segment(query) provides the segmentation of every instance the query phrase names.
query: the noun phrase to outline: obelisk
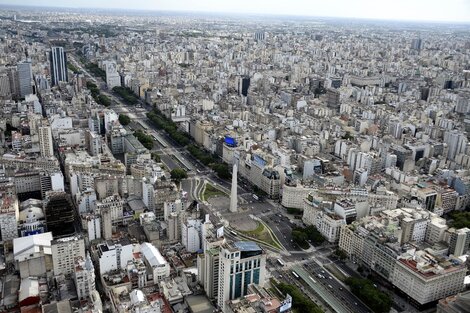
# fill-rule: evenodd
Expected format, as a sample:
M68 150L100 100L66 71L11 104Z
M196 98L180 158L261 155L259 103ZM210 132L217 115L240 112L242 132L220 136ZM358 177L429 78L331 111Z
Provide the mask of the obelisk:
M237 212L238 199L237 196L237 173L238 167L237 169L237 164L234 164L232 174L232 183L231 187L230 204L230 212L234 212L233 213Z

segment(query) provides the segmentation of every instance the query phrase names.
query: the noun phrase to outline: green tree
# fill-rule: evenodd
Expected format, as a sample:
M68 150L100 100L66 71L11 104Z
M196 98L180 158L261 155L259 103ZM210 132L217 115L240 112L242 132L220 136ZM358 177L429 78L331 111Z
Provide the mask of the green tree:
M228 165L224 163L219 163L217 164L212 164L211 167L217 174L221 179L227 179L231 178L231 173L230 173Z
M152 152L151 155L152 158L155 162L160 163L161 161L161 159L160 154L159 156L156 152Z
M470 228L470 212L466 211L461 211L459 212L455 211L450 215L451 217L451 226L457 229L463 228L466 227Z
M120 124L124 126L129 124L131 121L130 117L128 115L124 114L120 114L119 116L119 120Z
M372 310L377 313L389 312L392 304L392 300L388 294L381 291L374 286L373 282L368 279L357 278L353 277L348 277L345 282L349 287L350 285L351 290L358 298L367 303Z
M313 313L322 313L323 311L310 299L303 294L296 286L284 283L280 283L275 285L284 295L289 294L292 298L292 303L294 311L298 312Z
M97 98L97 102L102 105L106 107L110 106L111 104L112 103L110 98L105 95L100 94Z
M171 170L170 174L172 179L178 182L182 180L183 179L187 178L187 173L184 169L180 168L176 168L172 170Z
M140 141L143 146L149 150L151 150L153 147L153 138L149 135L146 134L140 130L138 130L134 132L134 136Z
M301 230L293 230L292 233L292 240L303 249L307 249L309 246L308 241L307 243L308 238L307 234Z
M335 251L335 254L340 260L344 260L348 257L347 253L339 248L338 247Z

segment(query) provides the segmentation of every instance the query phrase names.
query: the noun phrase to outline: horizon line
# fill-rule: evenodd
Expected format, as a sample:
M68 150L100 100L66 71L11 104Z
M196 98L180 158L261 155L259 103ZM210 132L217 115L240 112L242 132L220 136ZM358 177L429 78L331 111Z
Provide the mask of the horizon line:
M0 3L0 7L23 8L35 8L40 9L44 8L51 9L87 10L119 11L144 12L178 13L190 13L214 15L221 15L236 16L245 15L251 17L257 16L260 17L287 17L327 19L346 19L370 21L397 22L440 24L470 25L470 21L456 20L443 20L421 19L380 18L370 17L339 16L323 15L325 16L315 15L304 15L293 13L280 13L240 12L216 11L197 10L165 9L149 9L127 8L88 7L66 6L37 5L39 4L10 4Z

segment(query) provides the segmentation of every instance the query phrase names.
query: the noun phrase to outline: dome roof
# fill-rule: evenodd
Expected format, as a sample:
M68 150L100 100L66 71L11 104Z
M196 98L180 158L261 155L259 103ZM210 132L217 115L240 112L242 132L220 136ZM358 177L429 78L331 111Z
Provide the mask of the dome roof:
M44 217L43 209L39 207L33 206L30 207L24 210L19 213L19 220L25 222L29 220L34 220L43 219Z

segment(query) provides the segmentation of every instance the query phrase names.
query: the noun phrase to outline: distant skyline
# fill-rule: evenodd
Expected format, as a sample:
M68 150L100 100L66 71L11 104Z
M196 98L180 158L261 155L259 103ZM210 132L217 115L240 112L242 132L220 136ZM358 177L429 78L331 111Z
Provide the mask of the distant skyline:
M295 15L306 16L360 18L394 20L462 22L470 23L470 0L370 0L291 0L287 1L271 0L238 0L234 1L224 0L101 0L64 0L60 1L54 0L0 0L0 4L11 5L42 6L76 8L100 8L169 11L188 11L255 14Z

